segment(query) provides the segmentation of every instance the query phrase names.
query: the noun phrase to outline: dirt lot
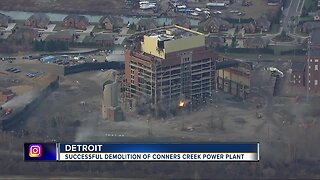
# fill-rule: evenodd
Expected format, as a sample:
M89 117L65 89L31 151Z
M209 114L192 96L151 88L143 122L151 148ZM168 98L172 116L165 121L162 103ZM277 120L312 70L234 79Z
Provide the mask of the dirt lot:
M123 11L124 1L114 0L89 0L91 1L85 0L14 0L16 1L8 0L0 0L0 10L9 10L28 11L55 12L78 13L88 13L92 14L97 13L125 13L125 9Z
M76 177L81 176L81 172L88 172L101 175L105 174L108 177L161 177L165 174L172 178L189 178L196 174L202 178L211 179L213 170L217 173L215 177L226 177L221 169L228 168L233 170L225 172L230 177L234 175L242 177L257 179L261 177L301 177L305 175L316 177L319 167L310 165L320 159L316 151L320 147L316 141L320 138L318 116L319 108L319 100L314 99L308 102L304 100L297 101L293 98L279 97L272 97L269 91L270 75L263 70L263 64L253 72L253 83L257 90L250 98L244 101L236 101L226 94L219 92L216 105L212 105L192 113L183 113L179 116L171 119L157 120L151 119L151 126L147 122L149 117L133 115L130 111L126 113L126 121L120 122L112 122L101 119L101 103L102 83L110 76L109 72L86 72L67 76L61 78L60 88L43 101L37 109L26 119L26 123L15 130L22 129L28 133L22 136L12 136L6 133L2 133L0 144L11 143L10 147L12 151L8 151L7 146L0 146L0 152L5 153L16 154L17 156L11 156L4 167L0 167L0 174L6 174L14 168L18 172L27 172L28 167L21 163L21 157L18 156L21 151L18 146L14 146L11 142L50 141L70 142L77 141L112 142L116 141L129 142L143 141L156 142L204 142L234 141L238 142L257 141L261 143L261 162L254 165L247 164L243 165L234 163L226 164L202 163L201 165L196 163L173 163L169 164L163 163L107 163L41 164L44 173L49 169L54 169L53 173L63 174L72 172ZM21 67L25 71L40 69L55 76L61 72L57 66L38 62L24 62L18 61L13 64ZM305 128L302 123L311 123L310 127ZM262 118L256 118L257 113L262 113ZM261 103L262 107L256 108L257 103ZM18 79L29 81L23 77L17 77ZM187 130L181 130L183 125ZM23 85L22 82L14 86ZM4 66L13 66L9 63ZM85 106L80 102L85 101Z

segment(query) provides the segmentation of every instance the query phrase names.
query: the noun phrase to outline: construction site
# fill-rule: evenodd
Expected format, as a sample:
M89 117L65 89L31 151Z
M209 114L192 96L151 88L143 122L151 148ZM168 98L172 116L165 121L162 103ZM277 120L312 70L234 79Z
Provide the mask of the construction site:
M2 90L1 99L8 102L1 102L5 114L12 115L34 99L41 96L40 92L58 77L59 86L42 99L23 119L23 123L17 123L9 129L1 131L0 151L3 155L0 160L8 163L1 163L0 174L10 174L13 168L18 172L26 174L31 167L22 161L20 145L25 142L174 142L261 142L261 162L253 164L222 163L216 164L204 163L200 164L194 163L158 163L119 163L67 163L63 164L51 163L34 164L39 167L37 175L58 174L77 177L94 175L104 177L152 177L161 178L165 174L170 178L184 179L195 176L206 179L211 179L213 170L217 172L217 176L223 178L229 177L250 178L288 178L309 176L319 178L319 156L316 152L319 147L317 140L319 136L319 98L313 97L286 95L289 88L290 66L282 62L250 62L235 60L224 55L219 55L205 47L205 35L177 26L171 26L133 35L132 45L128 45L125 53L125 69L121 71L111 70L80 72L65 76L62 67L55 64L45 64L38 61L27 61L19 57L11 63L7 62L0 62L1 74L0 82ZM44 72L40 76L33 78L26 77L26 73L35 71ZM6 68L16 67L20 69L20 73L6 72ZM235 169L239 171L229 171Z
M240 62L219 57L218 55L207 48L205 44L205 35L179 26L169 26L139 34L133 37L132 44L127 48L125 59L125 75L123 88L125 92L123 99L128 107L133 110L137 110L139 114L143 114L150 113L157 117L160 116L165 117L176 113L175 111L181 102L180 108L187 108L190 112L195 108L213 101L214 97L214 93L219 88L231 93L239 97L246 98L250 85L250 69L246 70L242 68L244 72L242 74L239 68ZM220 69L234 67L231 73L226 70L220 71Z

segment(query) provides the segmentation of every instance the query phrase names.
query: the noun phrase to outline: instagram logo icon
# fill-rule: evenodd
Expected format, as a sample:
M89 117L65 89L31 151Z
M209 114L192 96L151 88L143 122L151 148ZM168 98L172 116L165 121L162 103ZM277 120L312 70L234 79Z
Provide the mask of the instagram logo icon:
M31 144L29 147L29 157L38 157L38 158L42 156L42 148L41 144Z

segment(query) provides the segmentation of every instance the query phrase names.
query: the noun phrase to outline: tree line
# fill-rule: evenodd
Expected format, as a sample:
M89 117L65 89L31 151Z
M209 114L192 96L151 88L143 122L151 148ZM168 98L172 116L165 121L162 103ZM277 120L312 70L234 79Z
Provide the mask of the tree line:
M56 40L58 41L49 40L51 41L45 41L39 40L41 41L36 40L32 42L33 51L46 51L50 52L59 51L67 51L69 48L69 46L67 42Z

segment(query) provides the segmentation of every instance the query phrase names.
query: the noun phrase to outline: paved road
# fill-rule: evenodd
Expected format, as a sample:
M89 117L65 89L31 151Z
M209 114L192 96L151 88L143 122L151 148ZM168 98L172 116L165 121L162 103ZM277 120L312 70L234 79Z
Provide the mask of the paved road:
M282 25L280 28L279 32L275 34L267 34L264 38L268 39L272 42L269 44L276 45L281 45L290 46L290 45L294 46L298 44L299 44L299 40L298 40L300 37L302 42L306 37L301 36L294 33L294 29L295 29L299 21L299 17L300 17L304 1L305 0L291 0L288 8L284 9L283 13L284 17L282 20ZM276 42L276 43L272 41L273 38L278 35L283 31L281 30L283 30L292 37L294 37L294 41L290 42ZM292 17L295 17L295 20L293 21L292 22ZM299 4L302 3L302 4L300 7Z
M299 7L300 1L304 1L302 0L291 0L290 4L288 8L284 10L285 14L284 12L285 18L284 16L282 27L285 32L287 32L287 34L291 33L291 29L290 27L291 25L296 25L297 23L297 21L296 20L294 24L293 23L291 20L291 17L296 17L300 16L302 8L302 7L303 6Z

